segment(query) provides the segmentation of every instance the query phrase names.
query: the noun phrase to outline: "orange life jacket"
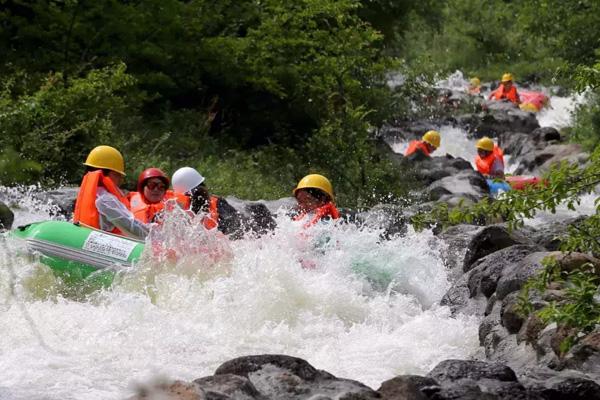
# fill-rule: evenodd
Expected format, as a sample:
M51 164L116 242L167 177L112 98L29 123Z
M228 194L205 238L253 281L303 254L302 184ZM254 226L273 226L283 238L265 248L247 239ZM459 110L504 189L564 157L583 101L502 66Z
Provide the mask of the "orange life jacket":
M304 212L294 217L294 221L298 221L303 219L309 214L315 213L312 217L304 226L306 228L316 224L321 220L327 217L334 219L339 219L340 215L339 211L332 202L329 202L324 205L310 212Z
M516 104L520 103L519 95L518 95L516 87L514 85L506 92L505 87L502 83L496 90L492 92L489 98L496 100L501 100L506 99Z
M494 145L494 149L489 155L482 159L478 154L476 157L475 161L477 169L481 174L486 175L490 175L491 169L495 161L498 159L502 162L502 165L504 165L504 161L503 152L497 145Z
M210 230L216 228L218 225L219 218L218 207L218 202L219 198L216 196L210 196L209 205L208 215L203 218L203 224L206 229Z
M423 152L426 156L430 156L430 153L425 143L421 140L414 140L409 143L409 146L406 151L404 155L408 156L414 153L419 150Z
M80 223L100 230L99 213L95 205L97 194L97 190L100 185L104 187L107 191L115 196L122 203L128 208L130 207L129 201L121 192L112 180L104 175L102 170L90 171L84 176L77 196L73 218L73 223ZM123 233L115 227L111 232L117 234Z
M155 215L165 208L165 202L170 199L177 198L173 191L167 190L163 199L163 200L157 203L147 203L144 196L139 192L131 192L127 195L130 202L130 208L136 219L145 223L149 223L153 221Z

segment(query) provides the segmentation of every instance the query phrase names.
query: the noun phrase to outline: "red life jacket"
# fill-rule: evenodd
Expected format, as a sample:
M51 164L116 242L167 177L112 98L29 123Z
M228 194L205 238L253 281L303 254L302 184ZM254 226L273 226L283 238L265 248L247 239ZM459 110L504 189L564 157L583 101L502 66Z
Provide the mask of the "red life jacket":
M121 192L112 180L104 175L102 170L90 171L84 176L77 196L73 218L73 223L81 223L92 228L100 229L99 213L95 204L97 196L97 190L100 185L104 187L107 191L115 196L122 203L128 208L130 207L129 201ZM122 232L115 227L111 232L122 235Z
M490 94L489 99L500 100L507 99L515 104L519 104L520 102L519 96L516 88L514 85L507 91L505 90L505 86L501 83L498 88Z
M421 140L414 140L409 143L409 146L406 151L404 155L408 156L414 153L419 150L423 152L426 156L430 156L430 153L425 143Z
M314 210L309 212L305 212L301 213L293 218L294 221L298 221L304 219L308 214L312 214L312 218L303 226L306 228L316 224L321 220L327 217L334 219L339 219L340 215L339 211L332 202L329 202L324 205Z
M219 219L218 206L218 202L219 198L216 196L210 196L209 204L208 215L203 218L202 222L205 228L209 230L217 228Z
M486 175L490 175L491 169L493 165L496 160L500 160L504 167L504 162L503 151L496 145L494 145L494 149L489 155L482 159L478 154L476 157L475 161L477 169L481 174Z

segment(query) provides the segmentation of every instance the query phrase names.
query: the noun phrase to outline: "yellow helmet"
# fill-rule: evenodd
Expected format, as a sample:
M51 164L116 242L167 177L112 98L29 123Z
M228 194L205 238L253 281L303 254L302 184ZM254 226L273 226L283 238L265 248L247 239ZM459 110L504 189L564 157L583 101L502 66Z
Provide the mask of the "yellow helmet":
M101 145L94 148L89 154L84 164L85 165L91 167L111 170L125 176L124 168L125 170L124 160L120 152L116 149L110 146Z
M441 142L441 138L440 133L434 130L430 130L423 135L422 140L436 148L436 149L440 147Z
M488 151L493 151L494 149L494 143L492 139L488 137L484 137L480 139L479 139L476 144L476 148Z
M310 174L301 179L298 183L296 187L293 191L294 196L298 190L306 188L315 188L320 190L328 195L332 201L334 199L333 188L331 182L325 177L321 175L317 174Z
M470 84L472 87L476 87L480 86L481 82L479 78L475 77L474 77L470 79Z
M513 77L512 74L508 73L504 73L501 80L502 83L510 81L513 81Z

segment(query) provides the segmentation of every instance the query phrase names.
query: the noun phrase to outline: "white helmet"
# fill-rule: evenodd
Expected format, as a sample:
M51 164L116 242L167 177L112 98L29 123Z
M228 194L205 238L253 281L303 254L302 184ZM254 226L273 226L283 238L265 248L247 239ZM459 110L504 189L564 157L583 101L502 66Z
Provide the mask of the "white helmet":
M173 190L178 193L186 193L204 182L205 178L196 170L190 167L183 167L174 172L172 178L172 182Z

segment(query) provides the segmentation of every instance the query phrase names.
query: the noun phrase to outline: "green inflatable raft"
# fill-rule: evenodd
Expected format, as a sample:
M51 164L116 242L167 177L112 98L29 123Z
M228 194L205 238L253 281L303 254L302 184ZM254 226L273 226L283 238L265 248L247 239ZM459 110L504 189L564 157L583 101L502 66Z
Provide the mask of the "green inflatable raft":
M61 221L46 221L19 227L11 231L9 236L25 242L28 253L39 256L39 261L48 266L68 284L79 284L84 283L108 287L112 282L116 272L126 269L131 268L140 257L144 249L144 243L136 240L115 235L106 232Z

